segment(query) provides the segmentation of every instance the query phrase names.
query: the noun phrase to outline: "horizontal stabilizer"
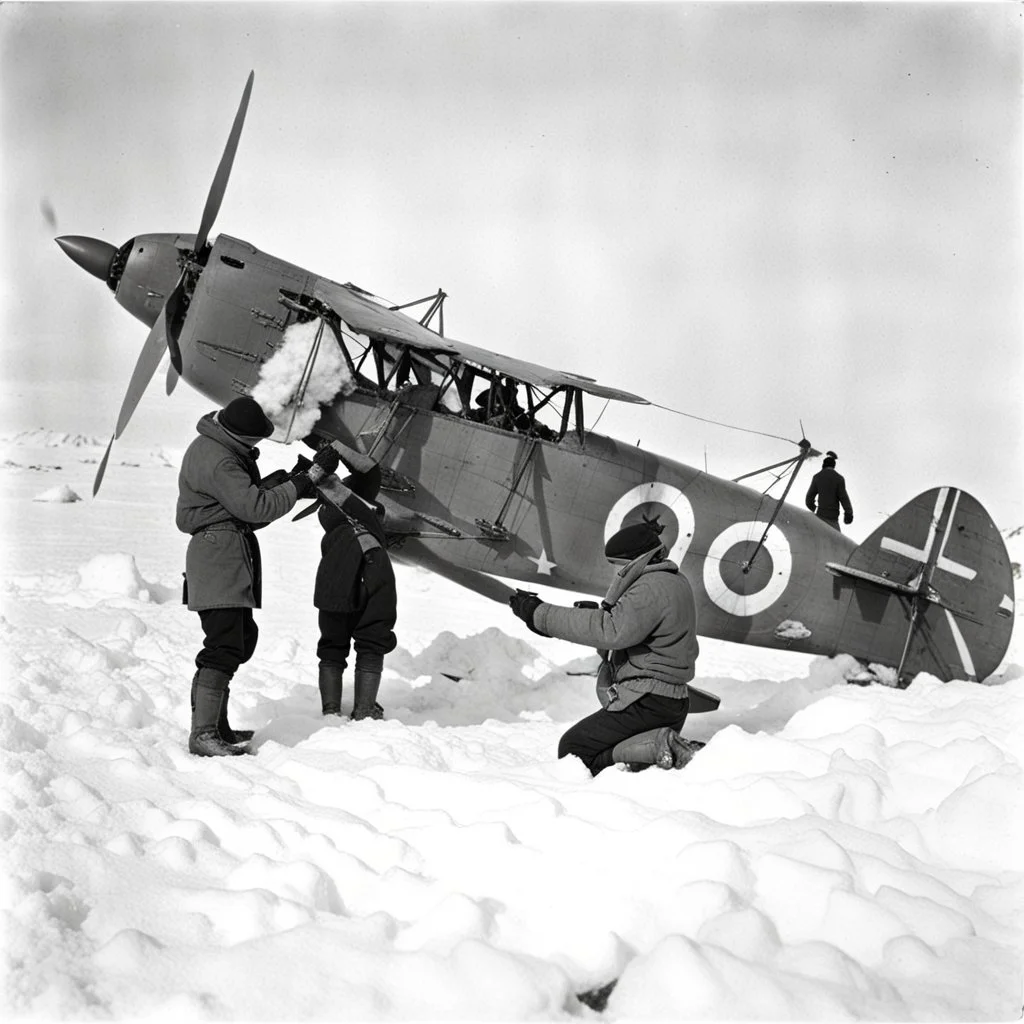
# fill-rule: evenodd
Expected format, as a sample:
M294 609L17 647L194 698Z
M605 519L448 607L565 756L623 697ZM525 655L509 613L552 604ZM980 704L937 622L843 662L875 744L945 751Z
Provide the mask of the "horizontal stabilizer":
M915 594L916 590L911 586L894 581L886 576L845 565L829 562L825 566L831 574L839 576L846 576L873 583L880 587L902 593Z
M718 696L687 683L689 694L689 704L688 713L692 714L712 712L719 708L721 701Z
M853 591L836 649L860 659L897 668L901 679L909 679L924 670L946 681L953 679L982 680L995 671L1008 649L1011 634L1014 593L1012 567L1001 535L985 509L967 492L943 486L924 492L902 507L852 553L846 564L826 563L839 588L850 587Z

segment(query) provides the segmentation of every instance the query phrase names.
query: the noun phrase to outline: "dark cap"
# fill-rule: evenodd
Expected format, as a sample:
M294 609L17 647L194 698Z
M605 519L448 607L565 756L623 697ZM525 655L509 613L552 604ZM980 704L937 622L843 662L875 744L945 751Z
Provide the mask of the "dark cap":
M631 560L643 554L662 546L662 542L659 531L647 521L622 528L609 539L605 546L605 557Z
M267 438L273 434L275 427L258 403L249 396L233 399L219 414L219 423L234 434L249 437Z

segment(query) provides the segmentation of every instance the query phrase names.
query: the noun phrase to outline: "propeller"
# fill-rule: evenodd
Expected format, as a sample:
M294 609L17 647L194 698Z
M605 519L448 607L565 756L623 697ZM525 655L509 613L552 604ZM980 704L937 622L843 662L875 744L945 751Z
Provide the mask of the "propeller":
M208 194L194 246L194 251L185 257L181 275L157 317L145 341L124 397L114 432L99 466L93 487L93 497L98 493L114 441L121 436L158 366L165 351L169 352L171 364L168 370L166 388L168 395L173 391L182 370L182 360L178 338L188 310L187 290L191 279L193 287L199 271L199 255L207 244L207 239L222 202L243 127L254 79L254 72L250 71L227 142ZM97 276L106 250L95 251L78 243L69 253L69 245L61 244L65 251Z

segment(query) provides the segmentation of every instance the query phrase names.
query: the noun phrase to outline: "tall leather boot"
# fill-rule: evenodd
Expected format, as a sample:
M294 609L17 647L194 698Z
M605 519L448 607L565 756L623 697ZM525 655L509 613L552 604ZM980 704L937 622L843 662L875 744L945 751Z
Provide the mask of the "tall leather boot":
M218 670L204 667L197 672L193 685L194 693L191 728L188 745L190 753L200 756L240 756L247 752L245 748L229 744L219 735L218 728L230 676Z
M359 721L367 718L379 720L384 717L383 708L376 701L381 679L381 673L357 669L354 673L354 705L350 716L352 720Z
M343 674L346 666L332 663L321 662L319 666L318 683L321 697L322 711L323 716L341 716L341 702L343 690Z
M612 750L613 762L634 765L655 765L663 769L681 768L688 764L694 755L704 744L686 740L674 729L666 726L635 735L619 742Z
M230 692L228 685L224 690L224 697L218 722L218 736L229 744L235 744L247 742L253 738L255 730L243 729L234 729L229 725L227 712Z

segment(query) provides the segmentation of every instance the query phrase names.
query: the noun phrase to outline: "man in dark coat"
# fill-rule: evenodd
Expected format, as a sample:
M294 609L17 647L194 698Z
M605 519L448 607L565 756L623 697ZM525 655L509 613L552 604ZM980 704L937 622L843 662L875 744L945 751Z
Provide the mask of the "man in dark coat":
M806 496L806 506L820 519L836 530L840 530L839 520L840 506L844 512L844 522L850 525L853 521L852 505L847 493L844 477L835 470L837 456L834 452L828 451L823 461L821 470L814 475Z
M205 415L197 424L198 436L186 450L179 475L179 494L176 512L176 526L191 537L186 554L185 600L190 610L198 612L204 633L204 645L195 660L197 670L192 685L192 719L189 740L189 752L202 756L238 755L246 752L233 744L252 738L251 730L231 730L227 715L230 681L239 666L252 657L259 636L252 609L261 607L261 570L259 545L253 531L290 512L299 496L314 493L314 479L334 470L338 456L332 451L318 457L319 463L273 487L263 488L256 461L259 453L255 445L272 434L275 427L251 397L233 399L223 410Z
M383 525L384 508L375 500L380 489L381 471L376 462L361 453L335 442L342 449L341 460L351 472L341 483L343 498L341 510L324 501L318 514L325 533L321 543L321 558L316 577L313 603L318 610L320 637L317 649L319 664L318 680L323 715L340 715L343 678L352 645L355 649L353 720L383 718L383 709L376 701L382 673L384 656L396 647L397 591L393 568L387 551Z
M544 603L536 596L520 590L509 601L514 612L536 633L597 647L603 658L597 690L603 708L577 723L561 737L557 756L578 755L594 776L613 763L681 769L701 746L678 735L689 710L688 682L692 680L699 649L696 630L696 607L690 583L669 559L658 528L646 521L620 529L606 544L605 555L611 563L621 565L602 604L582 602L572 609Z

